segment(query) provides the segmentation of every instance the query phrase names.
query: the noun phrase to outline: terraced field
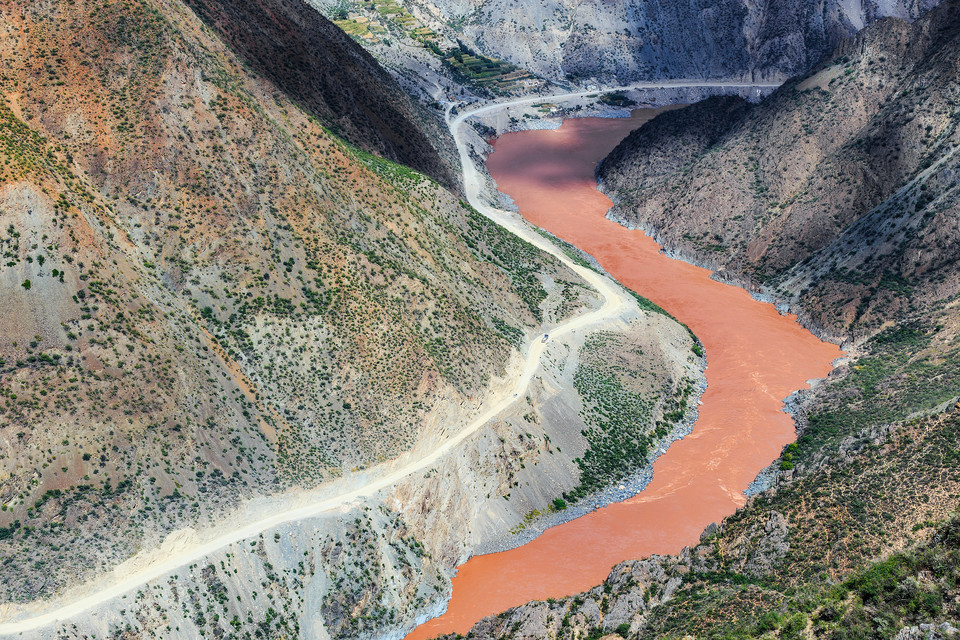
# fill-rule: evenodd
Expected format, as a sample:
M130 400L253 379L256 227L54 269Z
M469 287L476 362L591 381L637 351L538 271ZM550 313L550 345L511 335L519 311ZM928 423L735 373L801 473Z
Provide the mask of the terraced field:
M451 75L461 83L470 84L479 89L489 91L496 95L508 95L535 90L543 86L543 80L524 69L502 60L491 58L464 49L455 33L439 33L423 23L405 7L394 0L345 0L335 5L325 5L323 12L348 35L361 43L372 47L371 51L377 56L377 45L388 46L392 39L406 40L407 44L421 46L442 62L446 70L444 75Z
M444 60L449 66L466 79L499 94L505 94L522 87L525 80L536 79L528 72L502 60L491 59L481 55L472 54L457 48L451 50L444 56Z
M383 35L387 33L387 29L382 25L363 16L355 16L350 18L335 20L334 23L344 31L348 35L355 38L374 42L378 42Z

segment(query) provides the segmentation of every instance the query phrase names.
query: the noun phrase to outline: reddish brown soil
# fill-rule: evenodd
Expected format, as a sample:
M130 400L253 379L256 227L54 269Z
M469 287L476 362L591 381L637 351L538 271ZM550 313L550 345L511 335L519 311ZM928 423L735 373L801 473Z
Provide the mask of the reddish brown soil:
M466 633L478 619L528 601L572 594L600 583L615 563L652 554L676 554L685 546L695 544L704 527L723 518L745 502L743 491L761 469L770 463L795 436L793 421L783 410L782 400L811 379L825 376L841 353L837 347L820 341L796 322L795 316L781 316L772 305L754 301L744 290L711 280L709 271L662 255L657 244L641 232L628 230L604 217L612 202L595 188L594 166L631 130L656 113L652 110L637 111L631 119L576 119L566 121L559 130L509 133L497 140L487 165L501 190L513 198L525 218L593 255L612 276L683 320L703 342L708 360L708 387L692 434L674 444L654 464L654 478L645 491L622 503L615 504L548 531L529 544L507 552L474 557L461 567L453 583L453 596L446 614L417 628L406 640L416 640L451 632Z

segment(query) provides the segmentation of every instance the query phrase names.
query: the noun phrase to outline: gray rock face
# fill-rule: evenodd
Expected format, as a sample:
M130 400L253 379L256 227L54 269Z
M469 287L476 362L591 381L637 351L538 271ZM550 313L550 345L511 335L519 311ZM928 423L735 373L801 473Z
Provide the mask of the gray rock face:
M652 556L646 559L625 562L613 567L604 584L572 597L533 602L481 620L471 631L472 636L478 638L538 638L585 637L590 630L605 632L601 640L618 638L622 632L635 635L644 625L652 610L657 606L671 600L694 562L690 557L683 559Z
M412 11L454 27L463 40L489 55L498 56L551 79L570 77L615 82L660 78L739 78L756 80L781 79L806 70L844 39L878 18L892 16L913 19L937 4L937 0L774 0L763 2L756 0L682 0L678 2L666 0L538 0L530 3L511 0L414 0Z
M948 638L955 638L959 634L958 629L948 623L941 623L940 625L928 624L920 624L919 626L905 627L898 632L896 636L896 640L942 640Z
M736 571L748 575L760 576L768 573L777 562L786 555L790 548L789 537L789 524L784 515L774 510L769 513L767 521L762 526L758 524L734 540L725 551L730 557L735 558L733 565Z

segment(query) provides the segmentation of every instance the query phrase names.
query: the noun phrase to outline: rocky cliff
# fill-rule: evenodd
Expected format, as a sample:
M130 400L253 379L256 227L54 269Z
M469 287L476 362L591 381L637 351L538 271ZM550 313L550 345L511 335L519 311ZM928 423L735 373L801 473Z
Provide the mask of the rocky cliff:
M503 58L545 77L560 81L593 78L612 83L670 78L741 78L747 80L781 79L806 70L843 40L874 20L887 16L915 18L937 3L933 0L909 0L853 2L821 0L815 2L731 0L717 2L628 0L624 2L557 0L522 2L508 0L413 0L410 4L421 19L445 25L484 54Z

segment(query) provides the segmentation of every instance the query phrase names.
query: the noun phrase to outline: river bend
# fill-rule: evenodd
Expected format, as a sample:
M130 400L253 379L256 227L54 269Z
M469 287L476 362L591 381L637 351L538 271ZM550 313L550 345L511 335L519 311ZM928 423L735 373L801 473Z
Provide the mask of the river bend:
M655 462L653 479L644 492L547 531L533 541L510 551L474 557L464 564L453 581L453 597L445 614L417 628L406 640L418 640L450 632L465 633L480 618L532 600L570 595L601 583L615 563L656 554L674 554L697 542L704 527L729 515L745 502L744 489L795 437L794 421L783 410L783 399L813 380L826 376L841 353L837 346L822 342L799 324L795 316L779 314L772 304L757 302L745 290L711 280L709 270L663 256L657 243L639 231L629 230L604 217L613 203L597 189L594 173L597 163L631 131L658 111L636 110L630 119L587 118L566 120L559 129L508 133L496 140L486 166L502 192L513 198L523 218L591 254L615 279L659 305L688 325L703 343L708 361L706 390L692 434L674 444Z

